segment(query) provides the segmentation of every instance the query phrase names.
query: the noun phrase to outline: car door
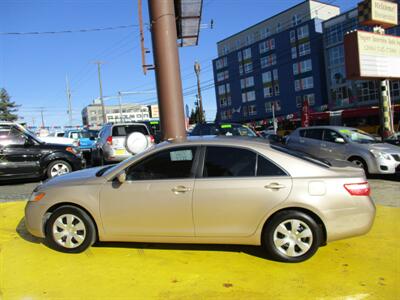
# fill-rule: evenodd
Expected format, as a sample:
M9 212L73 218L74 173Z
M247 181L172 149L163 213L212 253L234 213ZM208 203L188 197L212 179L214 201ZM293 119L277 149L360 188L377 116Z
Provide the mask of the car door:
M175 147L167 150L160 151L151 155L132 165L126 171L128 180L119 186L114 182L107 182L100 191L100 209L105 233L115 236L194 236L194 232L192 212L192 198L194 183L194 171L197 151L197 147Z
M345 139L337 132L333 130L329 129L324 129L323 136L323 140L321 143L321 153L320 157L322 158L331 159L341 159L345 160L347 159L346 154L346 148Z
M193 199L193 211L196 237L241 237L253 235L267 213L275 206L286 199L290 192L292 184L291 177L272 161L249 149L232 147L207 146L205 150L203 168L200 178L196 178Z
M304 141L302 151L317 157L320 157L321 153L321 145L323 133L323 129L318 128L315 128L311 129L307 129L305 130L305 134L303 138Z
M40 176L40 163L41 151L39 145L35 141L31 139L22 132L13 126L5 127L7 126L2 126L0 133L0 176L3 178L13 178L36 177Z

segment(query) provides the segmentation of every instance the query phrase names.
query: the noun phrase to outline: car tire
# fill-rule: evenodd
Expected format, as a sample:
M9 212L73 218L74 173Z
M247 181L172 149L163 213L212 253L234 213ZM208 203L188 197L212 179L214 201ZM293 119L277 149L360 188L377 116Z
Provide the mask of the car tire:
M45 230L46 234L45 238L48 245L53 249L61 252L70 253L78 253L82 252L92 245L96 240L96 229L93 221L85 211L77 207L68 205L69 206L63 206L55 210L50 216L46 224Z
M349 161L361 168L363 168L366 175L368 175L369 174L368 169L368 167L366 163L362 158L358 157L352 157L354 158L350 158Z
M91 165L92 167L99 166L100 166L100 151L97 149L93 149L91 152Z
M55 177L58 176L69 173L73 171L71 165L67 162L63 160L55 160L57 161L53 161L48 165L46 173L47 173L47 177L50 179Z
M288 210L286 211L279 212L275 215L267 222L263 231L262 242L263 247L271 259L284 262L295 263L305 261L315 254L318 248L323 242L323 236L321 228L312 217L305 213L294 210ZM296 229L292 228L296 225Z

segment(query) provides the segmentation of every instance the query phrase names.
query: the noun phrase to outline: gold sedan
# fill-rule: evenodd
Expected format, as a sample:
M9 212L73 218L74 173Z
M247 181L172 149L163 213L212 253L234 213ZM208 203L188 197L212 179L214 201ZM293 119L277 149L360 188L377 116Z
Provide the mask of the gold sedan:
M60 251L72 253L82 252L96 241L110 241L262 245L271 258L281 261L296 262L306 260L316 252L319 246L331 241L364 234L370 230L375 216L375 207L369 195L370 189L363 170L342 162L330 163L277 146L267 144L264 140L240 138L210 137L195 137L182 142L165 142L117 165L84 170L57 177L37 186L25 208L25 222L28 229L34 236L45 238L49 246Z

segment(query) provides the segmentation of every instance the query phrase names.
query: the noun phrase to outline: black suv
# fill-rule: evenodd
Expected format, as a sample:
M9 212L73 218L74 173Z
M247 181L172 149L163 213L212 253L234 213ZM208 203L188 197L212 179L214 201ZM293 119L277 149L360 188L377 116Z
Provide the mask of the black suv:
M77 170L81 169L85 166L85 162L79 150L71 145L52 144L48 144L41 141L30 132L18 124L7 122L0 122L0 181L15 179L37 178L39 179L46 178L50 178Z

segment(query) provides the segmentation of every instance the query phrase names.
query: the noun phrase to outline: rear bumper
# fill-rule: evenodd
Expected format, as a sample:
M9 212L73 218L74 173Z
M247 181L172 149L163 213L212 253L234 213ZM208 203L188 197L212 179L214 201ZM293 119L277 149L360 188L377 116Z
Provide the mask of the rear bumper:
M326 219L327 242L329 242L337 240L367 234L371 228L373 224L376 212L375 205L370 197L360 196L356 197L357 205L350 208L337 209L325 211L324 212Z

